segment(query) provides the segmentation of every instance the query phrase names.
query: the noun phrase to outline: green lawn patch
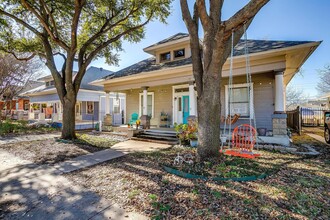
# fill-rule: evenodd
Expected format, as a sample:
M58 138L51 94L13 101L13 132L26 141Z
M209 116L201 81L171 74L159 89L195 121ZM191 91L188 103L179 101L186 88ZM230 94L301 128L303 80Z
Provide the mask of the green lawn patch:
M119 143L119 141L108 138L104 138L103 136L98 136L87 134L83 134L79 133L81 134L77 134L78 141L81 143L84 143L95 147L104 148L109 148L113 146L114 144Z

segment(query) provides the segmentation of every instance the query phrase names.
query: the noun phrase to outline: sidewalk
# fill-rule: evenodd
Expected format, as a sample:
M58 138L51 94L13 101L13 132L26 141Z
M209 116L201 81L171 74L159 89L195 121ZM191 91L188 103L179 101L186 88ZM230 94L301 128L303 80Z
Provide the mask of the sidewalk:
M324 137L314 134L310 133L307 133L307 135L325 144L327 144L324 138Z
M7 169L0 169L0 190L1 194L0 201L0 218L9 219L19 219L23 218L40 219L120 219L146 219L148 218L137 213L127 212L122 208L115 204L82 187L73 184L61 174L71 172L77 170L113 159L135 151L153 151L170 147L170 145L158 144L130 140L116 144L113 148L86 155L81 156L68 161L62 162L52 166L46 165L39 166L20 159L4 151L0 151L0 157L8 159L13 162L7 164Z
M19 166L9 169L0 172L0 189L1 193L0 200L0 219L60 219L146 219L145 217L136 213L127 212L115 204L82 187L73 184L66 178L57 174L55 168L51 168L47 166L37 166L33 164Z

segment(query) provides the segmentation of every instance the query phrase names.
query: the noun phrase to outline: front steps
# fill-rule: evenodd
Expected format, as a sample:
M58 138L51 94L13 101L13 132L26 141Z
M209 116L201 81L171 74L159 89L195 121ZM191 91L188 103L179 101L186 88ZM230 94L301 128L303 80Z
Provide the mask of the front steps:
M174 145L179 143L179 139L177 138L176 133L175 131L163 130L143 130L134 137L130 138L133 140L138 140L150 142L167 144Z

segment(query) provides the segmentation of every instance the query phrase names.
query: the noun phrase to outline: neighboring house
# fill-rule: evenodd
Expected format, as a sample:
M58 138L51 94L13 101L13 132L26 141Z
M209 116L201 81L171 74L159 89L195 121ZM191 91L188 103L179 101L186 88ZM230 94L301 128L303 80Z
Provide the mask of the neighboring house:
M168 123L171 127L176 123L187 123L188 116L197 116L197 101L193 74L192 69L191 53L188 34L180 33L159 42L144 49L144 52L149 53L152 57L139 62L92 83L94 85L103 85L105 91L126 93L127 106L126 117L130 118L135 111L139 116L147 114L151 117L151 126L159 127L164 124L161 119L164 114L168 116ZM232 128L240 124L249 123L249 118L256 119L257 128L266 128L274 135L286 136L285 88L304 62L318 46L321 42L301 41L279 41L257 40L248 40L250 67L252 75L252 95L248 101L246 78L246 57L244 53L244 42L240 41L235 47L233 64L234 68L233 73L234 77L233 81L234 99L232 104L235 112L242 115L236 124L232 125ZM223 68L223 78L221 88L221 112L215 114L228 115L228 94L229 58ZM254 106L256 118L251 113Z
M322 98L317 99L316 98L312 99L311 99L305 102L300 104L299 106L301 107L310 108L326 108L327 106L327 100L324 98L320 99Z
M105 113L113 114L114 124L124 124L123 118L125 106L125 95L117 93L105 93L102 87L90 85L89 83L94 80L114 74L112 72L104 69L103 68L89 67L86 71L81 83L80 89L78 93L75 111L76 127L78 129L89 128L95 125L99 120L103 120ZM43 85L30 90L22 94L29 97L30 101L29 112L29 119L40 120L47 120L55 122L61 122L62 120L63 108L54 85L53 76L49 75L38 79Z
M326 107L328 109L330 109L330 92L328 93L326 93L321 96L320 99L325 99Z
M0 109L4 111L2 115L10 115L11 118L16 119L27 119L28 115L29 105L29 98L25 96L21 96L19 95L15 96L12 98L8 99L8 97L12 97L12 95L8 94L4 94L2 98L0 100ZM30 80L28 80L24 86L13 87L11 88L15 89L15 93L23 93L36 87L41 85L42 83L36 81Z

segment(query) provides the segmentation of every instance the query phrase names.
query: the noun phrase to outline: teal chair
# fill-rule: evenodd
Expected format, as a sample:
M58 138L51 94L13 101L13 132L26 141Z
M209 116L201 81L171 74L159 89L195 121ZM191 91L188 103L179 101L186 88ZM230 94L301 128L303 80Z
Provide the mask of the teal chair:
M132 124L136 124L136 122L138 119L138 114L137 113L133 113L131 116L131 120L130 120L129 124L134 125Z

